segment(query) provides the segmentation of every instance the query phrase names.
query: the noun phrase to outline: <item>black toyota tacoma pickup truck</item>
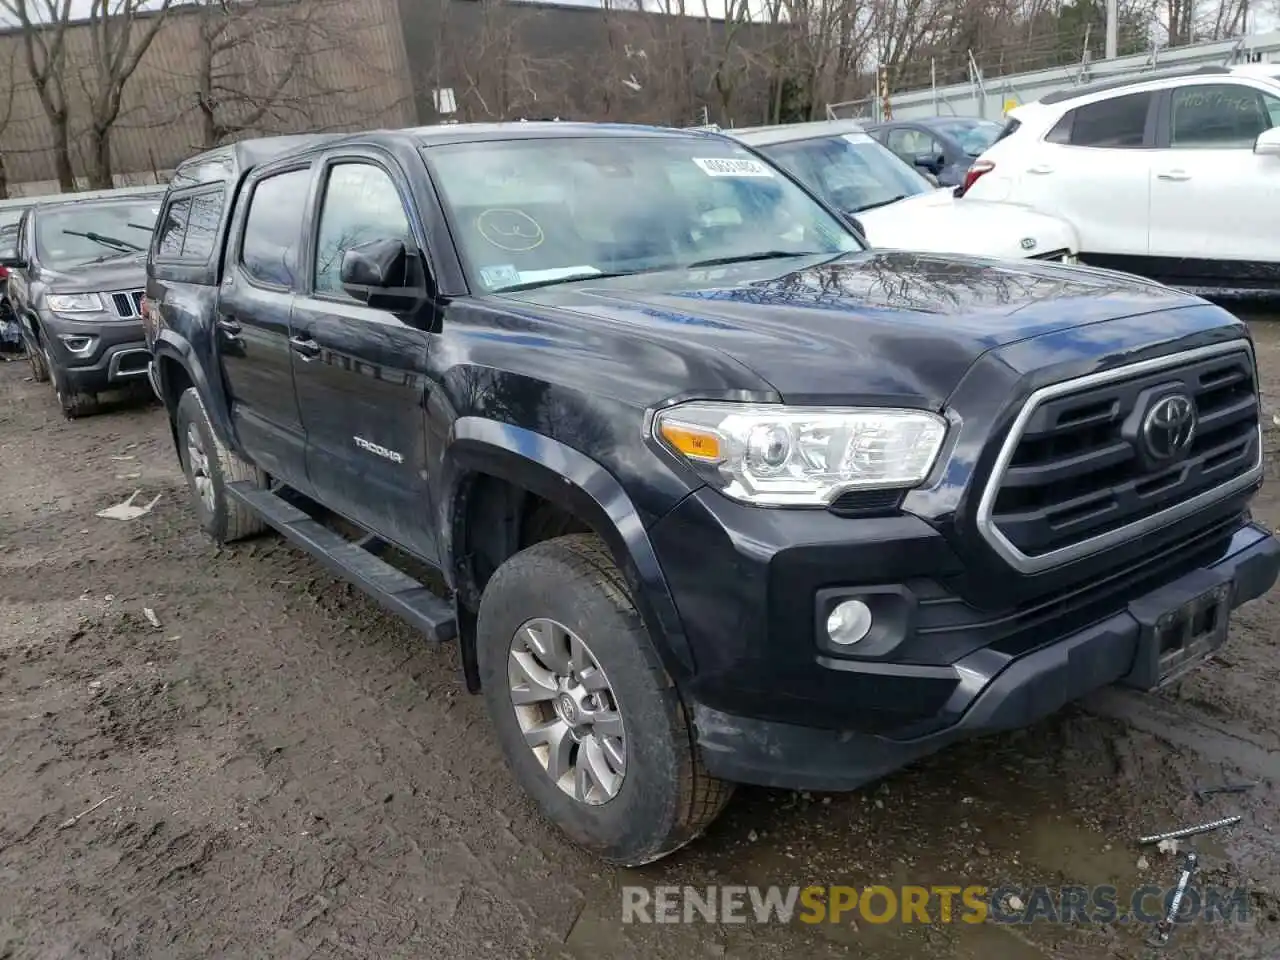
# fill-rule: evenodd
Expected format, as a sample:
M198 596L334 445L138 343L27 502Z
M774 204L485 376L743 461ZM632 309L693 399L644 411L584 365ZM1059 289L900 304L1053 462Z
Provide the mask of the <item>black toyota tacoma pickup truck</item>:
M51 381L62 411L69 419L94 412L103 393L146 393L146 378L150 357L143 335L140 317L148 247L165 187L150 187L44 197L23 212L11 247L0 253L0 265L8 269L8 293L36 382Z
M1254 349L1246 326L1220 308L1162 286L1096 269L867 250L849 224L748 148L717 134L626 126L530 123L467 125L231 146L193 159L177 172L150 256L146 316L154 389L165 402L202 526L220 542L275 527L437 641L458 642L469 689L482 693L515 778L568 837L609 861L637 865L668 854L707 827L738 782L817 790L854 789L962 737L1029 724L1104 684L1156 689L1212 655L1225 640L1230 610L1273 586L1280 547L1248 514L1263 468Z

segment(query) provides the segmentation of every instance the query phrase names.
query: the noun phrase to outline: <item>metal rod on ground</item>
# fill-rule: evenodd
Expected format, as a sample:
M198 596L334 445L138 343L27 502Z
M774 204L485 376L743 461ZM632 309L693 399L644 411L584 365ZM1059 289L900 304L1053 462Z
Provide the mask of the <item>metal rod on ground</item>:
M1184 867L1174 894L1166 917L1159 922L1147 941L1149 945L1158 947L1163 946L1168 942L1172 932L1177 918L1177 914L1191 877L1197 867L1198 859L1196 851L1188 851L1185 858Z
M1163 833L1139 838L1139 844L1144 845L1156 843L1166 840L1180 839L1208 832L1240 822L1242 818L1238 815L1219 820Z

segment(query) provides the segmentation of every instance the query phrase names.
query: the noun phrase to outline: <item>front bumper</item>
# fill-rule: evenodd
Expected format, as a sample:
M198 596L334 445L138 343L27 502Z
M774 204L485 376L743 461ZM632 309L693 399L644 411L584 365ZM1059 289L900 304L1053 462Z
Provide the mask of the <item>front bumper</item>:
M145 341L140 320L97 320L92 318L68 320L56 315L46 313L41 316L41 327L49 354L60 370L68 388L77 393L90 394L139 386L145 381L150 357ZM84 350L71 350L65 337L90 338L91 346Z
M1113 683L1149 687L1153 634L1143 626L1219 584L1227 592L1232 609L1269 591L1280 572L1280 541L1251 523L1231 537L1226 557L1209 567L1197 569L1129 603L1123 611L1018 657L1008 657L991 648L980 649L949 666L957 683L939 715L949 718L946 725L921 736L900 738L848 730L816 728L732 715L694 701L692 707L697 738L708 772L721 779L790 789L853 790L965 737L1028 726L1095 690Z

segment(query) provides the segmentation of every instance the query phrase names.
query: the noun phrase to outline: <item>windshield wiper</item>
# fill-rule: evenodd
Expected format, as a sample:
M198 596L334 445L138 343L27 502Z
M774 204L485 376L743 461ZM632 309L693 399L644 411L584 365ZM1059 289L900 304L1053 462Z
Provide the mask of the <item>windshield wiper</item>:
M505 286L489 291L494 294L500 294L520 291L590 279L602 279L629 276L642 271L621 271L617 272L586 272L548 279L531 281Z
M855 209L853 213L859 213L876 208L885 206L902 200L907 198L907 194L899 194L888 199L864 205Z
M686 265L686 269L691 269L746 262L785 258L793 258L822 255L829 251L795 251L771 250L749 254L711 258L693 262ZM838 255L831 252L832 256Z
M150 226L131 222L127 222L126 226L136 229L143 230L149 233L154 231L154 225Z
M115 238L90 231L86 232L65 229L61 232L67 235L82 237L105 246L112 247L120 251L126 251L143 252L146 248L121 239Z

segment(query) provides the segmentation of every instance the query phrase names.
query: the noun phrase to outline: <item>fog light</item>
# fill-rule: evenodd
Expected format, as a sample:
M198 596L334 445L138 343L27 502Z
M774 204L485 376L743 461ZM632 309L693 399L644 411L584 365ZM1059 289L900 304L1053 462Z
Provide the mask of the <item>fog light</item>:
M869 607L862 600L849 600L838 603L828 616L826 628L829 637L833 643L844 646L855 644L864 638L872 627L872 616Z
M59 337L69 351L77 354L88 352L92 347L94 343L94 338L90 336L62 334Z

